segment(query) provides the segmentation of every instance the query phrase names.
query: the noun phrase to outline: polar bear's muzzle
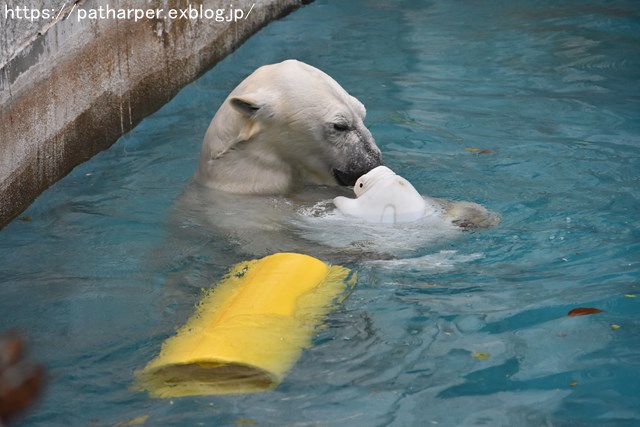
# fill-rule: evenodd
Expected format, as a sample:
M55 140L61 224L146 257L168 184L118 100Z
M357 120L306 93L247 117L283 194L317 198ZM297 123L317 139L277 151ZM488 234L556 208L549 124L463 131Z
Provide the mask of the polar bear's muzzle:
M380 151L374 143L372 147L367 144L363 148L353 151L357 151L357 153L350 153L349 160L345 168L333 168L333 175L337 183L342 186L353 186L359 177L360 177L376 167L383 165Z
M358 178L353 174L345 172L335 169L333 169L333 173L334 177L335 178L337 183L342 186L353 186L357 180Z

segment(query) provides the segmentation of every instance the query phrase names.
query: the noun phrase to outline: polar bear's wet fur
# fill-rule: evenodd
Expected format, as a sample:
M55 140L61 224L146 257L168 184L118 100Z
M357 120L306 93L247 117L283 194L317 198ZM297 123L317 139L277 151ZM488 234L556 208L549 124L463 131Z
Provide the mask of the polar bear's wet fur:
M362 103L348 93L332 78L318 69L296 60L287 60L280 63L262 66L252 73L231 92L213 118L205 135L194 180L203 187L229 194L288 196L310 185L335 186L353 186L358 178L382 163L381 153L369 131L363 123L366 111ZM444 219L463 228L489 227L499 223L499 217L476 203L431 199L442 207Z
M197 169L194 178L199 184L227 192L243 194L288 194L305 185L311 184L328 185L353 185L357 178L382 163L381 154L371 134L363 122L366 112L362 103L348 93L334 80L322 71L296 60L288 60L280 63L262 66L250 75L234 89L214 116L205 136Z

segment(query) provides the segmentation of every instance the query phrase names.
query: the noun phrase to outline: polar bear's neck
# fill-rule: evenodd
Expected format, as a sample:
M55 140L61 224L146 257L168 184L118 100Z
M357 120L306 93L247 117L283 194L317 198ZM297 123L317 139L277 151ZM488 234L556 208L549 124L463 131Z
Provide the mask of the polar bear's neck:
M292 178L294 173L290 166L275 154L266 150L259 150L259 144L250 143L241 144L217 158L207 161L205 165L199 165L199 173L206 179L197 179L208 186L228 192L243 194L284 194L291 191Z

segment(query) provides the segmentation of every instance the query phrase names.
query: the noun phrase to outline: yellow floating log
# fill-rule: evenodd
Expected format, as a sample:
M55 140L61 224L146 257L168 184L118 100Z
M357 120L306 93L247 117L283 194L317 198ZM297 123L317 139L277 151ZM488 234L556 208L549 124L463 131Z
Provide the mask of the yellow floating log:
M298 359L303 349L310 346L314 332L323 318L354 285L356 278L349 269L338 266L330 266L310 256L292 253L279 253L264 258L240 263L234 266L226 278L202 298L195 313L176 334L165 341L159 355L138 374L138 389L147 389L152 397L178 397L182 396L257 392L275 388Z

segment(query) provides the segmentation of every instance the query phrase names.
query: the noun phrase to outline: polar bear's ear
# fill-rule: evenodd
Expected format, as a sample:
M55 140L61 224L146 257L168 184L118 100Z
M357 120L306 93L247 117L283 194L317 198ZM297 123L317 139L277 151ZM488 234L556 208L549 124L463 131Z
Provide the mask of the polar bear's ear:
M256 114L261 110L262 106L256 102L252 96L245 96L241 97L234 97L229 100L231 107L248 120L245 120L241 128L237 137L237 141L245 141L249 140L260 131L262 127L260 121L256 120Z
M235 97L230 99L230 104L235 110L241 114L246 117L252 117L260 110L262 106L257 103L253 97L247 96L241 97Z

